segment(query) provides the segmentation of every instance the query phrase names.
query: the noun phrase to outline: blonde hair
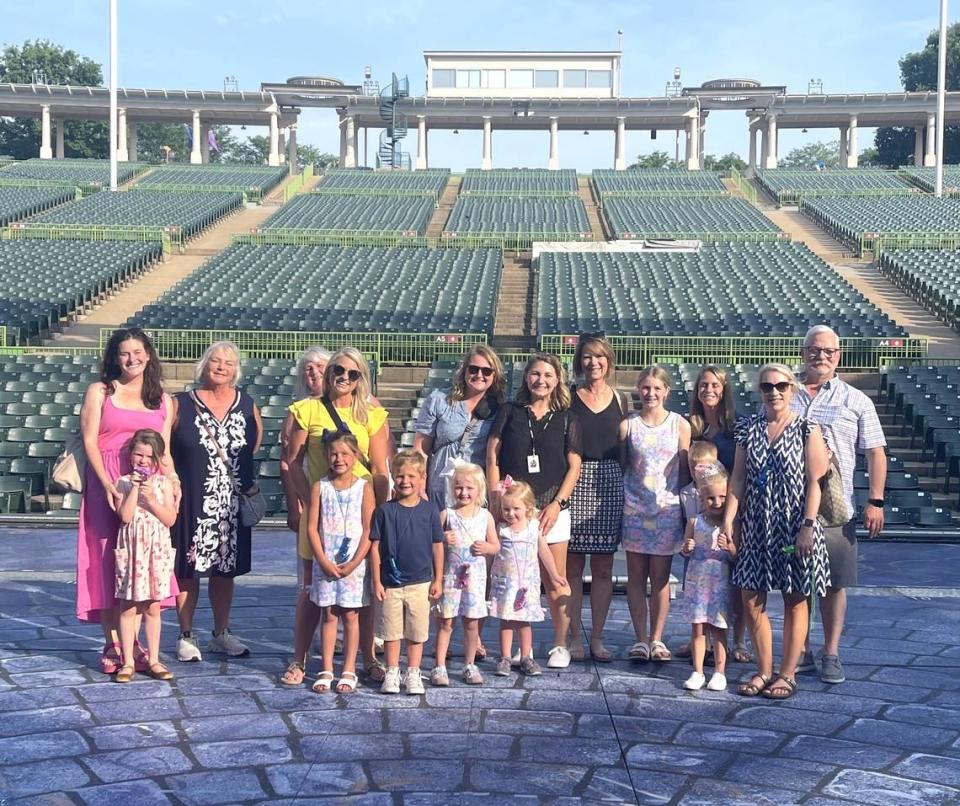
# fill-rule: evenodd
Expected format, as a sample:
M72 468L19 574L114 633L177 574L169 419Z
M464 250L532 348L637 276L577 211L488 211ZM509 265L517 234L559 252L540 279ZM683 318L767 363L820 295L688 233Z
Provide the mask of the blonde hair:
M427 465L426 460L423 455L412 450L402 450L395 455L391 463L391 472L395 477L405 467L412 466L418 471L420 475L425 476L427 472Z
M527 377L533 366L537 363L545 363L551 367L557 376L558 382L550 397L549 406L550 411L559 411L569 409L571 402L571 394L566 379L566 372L558 357L552 354L535 352L527 362L523 371L523 382L517 392L515 398L517 402L525 405L531 402L531 397L529 387L527 383Z
M722 398L718 413L718 423L722 434L732 434L736 419L735 405L733 388L728 375L724 370L714 365L706 365L701 368L697 376L694 387L694 392L689 419L693 439L700 439L706 431L708 426L703 405L699 398L699 387L705 374L713 374L721 384L723 388Z
M459 463L454 467L454 471L449 481L449 490L451 499L453 499L453 491L457 478L462 476L467 477L477 486L479 493L479 499L481 506L487 506L487 489L485 472L483 468L478 465L470 463Z
M710 467L709 471L704 473L696 483L696 489L701 495L710 487L714 485L727 487L729 482L729 475L723 466L718 463Z
M718 461L718 451L715 444L707 440L698 440L693 441L688 451L688 459L691 464L703 464L714 463Z
M494 350L487 345L482 343L474 346L466 353L454 376L450 392L447 397L448 403L452 404L463 400L466 396L466 372L472 358L479 357L485 359L493 370L493 381L487 394L492 394L498 403L504 402L506 382L502 363Z
M333 388L334 376L334 368L341 357L351 361L357 366L360 374L350 407L354 421L363 425L367 424L370 405L369 398L372 392L369 367L367 362L361 352L352 346L342 348L329 358L324 374L324 394L329 396L329 390Z
M641 369L638 375L637 382L638 389L643 381L651 377L661 382L668 391L671 390L671 381L669 373L662 367L658 365L651 365Z
M795 390L797 383L795 374L792 369L783 363L771 362L761 366L757 376L757 389L759 392L759 384L764 375L769 372L775 372L783 376Z
M523 481L513 481L511 485L505 490L501 496L501 500L508 498L513 498L518 500L525 506L528 519L535 517L537 512L536 505L536 499L532 487L527 483Z
M231 387L235 387L240 381L242 377L241 362L241 355L239 347L233 341L219 341L210 345L204 352L195 366L194 377L195 381L198 385L202 383L203 377L206 372L214 353L218 351L231 352L235 355L236 362L234 376L231 382Z
M584 335L579 338L577 344L572 363L572 370L575 377L582 378L584 374L582 364L584 351L588 348L593 348L607 360L607 371L604 377L608 379L612 376L616 368L616 355L608 340L604 336L594 335Z
M308 364L321 362L325 364L329 363L331 353L327 350L317 345L313 345L306 348L301 355L296 365L296 379L294 387L294 400L301 400L309 397L310 393L306 381L306 368Z

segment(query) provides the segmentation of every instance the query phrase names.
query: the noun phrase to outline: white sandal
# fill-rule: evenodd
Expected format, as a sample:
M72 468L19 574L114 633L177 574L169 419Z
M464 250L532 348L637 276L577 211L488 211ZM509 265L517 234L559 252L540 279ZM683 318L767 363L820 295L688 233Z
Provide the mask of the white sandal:
M317 693L326 693L330 691L333 682L334 676L332 671L321 671L318 676L312 687L312 690Z
M668 647L661 641L652 641L650 645L650 660L657 662L668 662L672 660L672 655Z
M637 641L629 648L627 655L629 660L637 662L644 662L650 660L650 648L645 642Z
M358 681L358 675L354 672L344 670L336 686L337 693L346 694L355 691Z

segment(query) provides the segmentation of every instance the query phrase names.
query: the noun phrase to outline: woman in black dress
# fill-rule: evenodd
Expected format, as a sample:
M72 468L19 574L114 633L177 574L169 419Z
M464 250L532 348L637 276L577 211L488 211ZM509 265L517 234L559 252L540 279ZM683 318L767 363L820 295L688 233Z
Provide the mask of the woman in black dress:
M602 334L585 334L579 338L573 361L573 373L581 379L572 396L571 411L577 415L581 425L583 449L580 477L571 498L571 539L568 545L567 578L570 585L571 655L576 661L584 658L581 628L582 582L586 556L590 555L591 585L590 589L591 631L589 644L591 657L598 662L610 662L613 656L604 646L602 636L613 593L612 579L613 557L620 543L621 523L624 505L622 468L619 459L619 424L629 410L628 399L609 384L616 365L614 350Z
M487 446L487 480L494 516L499 516L498 486L506 475L529 483L535 494L541 531L548 543L559 575L564 577L566 570L567 546L570 536L569 500L579 477L581 458L581 436L579 419L569 410L571 398L562 365L556 356L536 352L525 367L523 384L517 393L515 402L502 405L493 424ZM571 657L566 645L570 622L568 606L570 592L568 587L554 588L548 573L541 573L549 600L555 635L555 646L549 651L548 668L568 667Z
M183 489L177 521L170 533L177 551L176 574L180 589L176 602L181 632L178 642L178 660L199 661L201 657L198 641L192 631L201 577L209 577L208 591L214 618L214 631L207 648L235 657L245 655L250 651L230 633L229 624L235 577L251 571L251 529L240 522L239 506L241 493L255 486L253 455L261 442L263 431L259 411L251 397L235 387L241 376L239 349L229 341L211 344L196 366L196 391L178 393L174 399L174 424L171 437L171 452Z

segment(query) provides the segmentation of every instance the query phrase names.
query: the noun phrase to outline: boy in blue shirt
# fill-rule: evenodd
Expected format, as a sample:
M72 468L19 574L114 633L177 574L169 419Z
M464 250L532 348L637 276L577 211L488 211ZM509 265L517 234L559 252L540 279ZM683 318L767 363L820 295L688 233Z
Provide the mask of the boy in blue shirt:
M420 666L424 643L429 639L430 601L441 596L444 555L444 537L437 505L420 497L426 481L426 461L421 454L404 450L395 456L391 466L394 483L395 498L376 509L371 526L370 568L373 593L382 604L380 626L387 668L380 692L394 694L400 692L400 640L406 639L408 669L404 682L406 694L424 694Z

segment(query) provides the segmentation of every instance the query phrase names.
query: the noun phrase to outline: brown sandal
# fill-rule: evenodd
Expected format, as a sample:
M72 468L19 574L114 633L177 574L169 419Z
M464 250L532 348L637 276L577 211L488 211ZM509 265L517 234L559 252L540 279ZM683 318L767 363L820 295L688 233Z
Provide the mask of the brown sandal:
M747 650L746 646L738 644L736 645L731 654L731 659L737 663L749 663L754 660L753 655Z
M131 682L135 675L135 667L131 664L125 664L117 670L115 677L115 681L118 683L127 683Z
M790 698L797 692L798 688L795 679L780 674L773 682L767 685L762 694L765 698L775 700L785 700Z
M147 670L147 674L154 679L165 681L172 680L174 676L161 662L155 662L157 663L150 664Z
M736 692L741 696L750 697L755 697L763 693L773 678L758 672L756 672L747 680L739 685ZM763 685L756 685L753 681L759 679Z
M279 679L281 685L294 687L302 685L305 675L305 667L303 663L293 661L288 666Z

